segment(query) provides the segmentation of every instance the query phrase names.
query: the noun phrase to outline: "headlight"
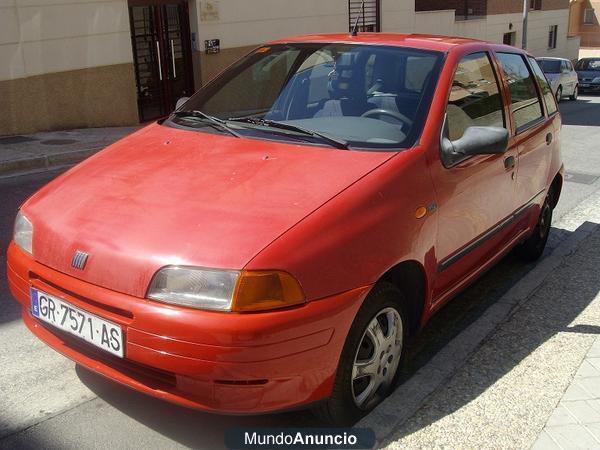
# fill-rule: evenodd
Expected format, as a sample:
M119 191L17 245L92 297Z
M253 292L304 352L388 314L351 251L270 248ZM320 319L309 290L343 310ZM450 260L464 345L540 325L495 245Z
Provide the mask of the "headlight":
M17 246L18 246L25 251L30 254L32 254L33 227L31 223L23 213L19 211L16 217L14 228L13 239Z
M297 305L305 301L304 295L298 282L288 273L277 271L238 271L220 270L178 266L170 266L162 269L153 277L148 293L148 298L167 303L201 309L224 311L254 311L275 309Z
M596 77L591 81L594 83L600 83L600 77Z

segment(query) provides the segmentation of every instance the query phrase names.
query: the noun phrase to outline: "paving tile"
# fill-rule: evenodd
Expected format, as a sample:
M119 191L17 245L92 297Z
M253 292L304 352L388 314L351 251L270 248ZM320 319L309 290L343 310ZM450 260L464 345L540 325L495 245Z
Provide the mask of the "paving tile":
M576 383L582 388L591 394L592 398L596 398L596 399L600 398L600 377L591 377L587 378L582 378L578 379L573 383Z
M595 356L593 357L590 356L588 351L588 354L585 360L586 361L595 367L595 368L600 370L600 357Z
M600 442L595 438L593 434L582 425L576 424L572 424L553 427L546 427L545 432L562 447L566 449L596 449L600 448Z
M593 365L586 360L585 359L582 363L575 376L577 378L600 377L600 369L598 369Z
M581 381L585 379L577 379L572 382L565 392L562 401L585 400L594 398L590 393L579 385L580 380Z
M576 416L574 415L561 403L554 411L549 418L545 426L557 426L561 425L574 424L578 423Z
M600 443L600 424L596 423L597 424L589 424L585 425L586 430L589 431Z
M561 406L558 408L564 408L566 412L570 412L577 420L579 422L583 424L600 423L600 411L595 408L585 400L578 400L576 401L569 401L561 402ZM574 422L566 422L556 424L558 425L573 423ZM561 420L562 416L557 419Z
M560 450L561 448L544 430L542 432L533 446L531 450Z
M594 343L591 347L587 355L587 358L600 358L600 339L596 338L595 342Z

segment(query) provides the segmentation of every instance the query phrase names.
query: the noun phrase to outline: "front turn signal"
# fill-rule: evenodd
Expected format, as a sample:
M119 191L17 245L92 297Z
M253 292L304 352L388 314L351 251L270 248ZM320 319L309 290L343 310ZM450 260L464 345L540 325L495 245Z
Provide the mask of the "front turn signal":
M305 302L305 297L301 287L297 280L287 272L275 271L242 271L238 280L236 289L233 297L231 311L244 312L260 311L284 308L301 304Z

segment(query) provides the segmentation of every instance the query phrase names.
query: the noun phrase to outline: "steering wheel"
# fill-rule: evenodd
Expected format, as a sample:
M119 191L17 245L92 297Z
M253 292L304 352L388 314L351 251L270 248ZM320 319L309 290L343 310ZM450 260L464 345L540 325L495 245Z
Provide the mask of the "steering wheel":
M378 108L367 111L360 116L366 118L376 116L386 115L395 119L401 122L405 126L412 127L413 121L403 114L399 112L384 109L380 108Z

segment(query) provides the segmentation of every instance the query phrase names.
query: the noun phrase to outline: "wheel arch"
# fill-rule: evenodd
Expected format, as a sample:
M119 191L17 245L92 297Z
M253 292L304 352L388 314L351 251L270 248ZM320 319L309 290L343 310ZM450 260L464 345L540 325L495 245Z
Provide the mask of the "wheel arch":
M405 298L405 305L409 323L409 334L413 334L419 329L420 325L426 298L426 277L424 268L419 262L412 260L408 260L400 263L389 269L379 280L391 283L403 293Z
M562 191L563 181L563 176L559 171L554 178L550 186L550 190L553 192L552 199L552 208L554 209L557 205Z

